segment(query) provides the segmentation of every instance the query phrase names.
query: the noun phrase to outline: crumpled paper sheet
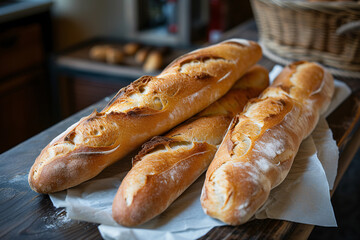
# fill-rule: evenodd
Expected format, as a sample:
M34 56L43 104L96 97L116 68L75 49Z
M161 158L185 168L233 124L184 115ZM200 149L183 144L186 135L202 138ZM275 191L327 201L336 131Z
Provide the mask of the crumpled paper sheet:
M55 207L65 207L69 218L77 220L99 223L99 231L104 239L164 239L168 240L183 239L194 239L202 236L214 227L225 224L206 215L202 210L199 200L204 179L204 174L192 185L163 213L149 222L134 228L129 228L118 225L112 218L111 214L112 208L112 201L123 178L130 167L130 155L127 158L109 167L97 177L78 186L55 194L49 194ZM330 200L330 195L329 191L333 186L337 171L338 151L335 141L324 117L330 113L344 100L350 95L351 91L343 82L335 81L336 88L335 95L327 113L320 120L313 133L306 139L302 143L291 170L284 182L271 191L270 197L261 209L255 214L255 218L263 219L268 218L279 219L322 226L336 226L336 221ZM282 67L276 65L270 75L272 79L281 71Z

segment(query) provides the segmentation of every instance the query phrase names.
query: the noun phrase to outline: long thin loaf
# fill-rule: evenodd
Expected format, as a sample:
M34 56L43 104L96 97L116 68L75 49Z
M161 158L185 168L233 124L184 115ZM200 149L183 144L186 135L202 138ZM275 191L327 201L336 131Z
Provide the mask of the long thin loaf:
M227 94L204 110L187 121L174 129L164 136L155 138L143 145L143 149L133 160L133 167L123 180L114 200L113 205L113 217L119 224L127 226L133 226L138 225L147 221L161 213L182 193L204 172L210 163L231 121L235 114L241 111L249 99L258 96L268 85L268 73L266 69L256 66L249 71L238 81L235 84Z
M261 58L261 50L258 44L250 41L235 39L195 51L181 57L173 62L159 75L154 77L148 76L142 77L127 87L122 89L101 112L94 112L89 116L83 118L51 142L41 153L36 160L29 173L29 183L32 189L40 193L51 193L75 186L99 174L103 169L121 158L153 136L161 134L175 126L203 109L226 93L240 76Z
M228 224L235 225L242 224L249 220L264 203L268 197L271 190L282 182L287 175L290 169L301 142L311 133L318 121L319 115L325 111L331 100L334 90L333 78L325 69L315 63L303 62L297 62L286 67L271 86L264 91L259 98L249 102L242 113L235 118L223 140L207 172L201 198L202 207L207 214Z

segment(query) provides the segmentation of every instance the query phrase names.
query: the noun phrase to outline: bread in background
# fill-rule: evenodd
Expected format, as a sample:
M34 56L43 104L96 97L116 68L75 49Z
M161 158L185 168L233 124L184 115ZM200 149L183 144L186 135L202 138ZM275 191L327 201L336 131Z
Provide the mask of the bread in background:
M120 49L114 48L108 48L106 51L106 62L112 64L119 64L123 63L124 59L124 53Z
M91 48L90 47L89 53L89 57L94 60L99 61L105 62L107 58L107 51L112 47L109 45L96 45Z
M128 44L124 45L123 49L125 54L131 56L135 55L135 53L139 50L140 46L140 44L136 43L126 43Z
M151 51L151 47L144 47L140 49L136 52L135 59L135 61L140 64L143 64Z
M150 52L143 66L143 70L146 72L153 72L161 69L163 65L163 56L161 52L157 50L154 50Z

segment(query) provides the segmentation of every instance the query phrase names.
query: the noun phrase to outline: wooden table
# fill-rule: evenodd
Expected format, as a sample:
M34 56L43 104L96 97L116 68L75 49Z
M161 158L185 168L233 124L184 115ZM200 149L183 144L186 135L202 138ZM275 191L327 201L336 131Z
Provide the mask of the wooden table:
M70 220L65 218L65 210L54 208L48 196L39 194L30 190L27 181L27 175L34 160L43 148L56 136L81 117L90 114L94 108L101 109L109 99L105 99L87 108L26 141L12 149L0 155L0 234L0 239L97 239L101 238L97 228L97 224ZM350 86L353 91L351 96L336 110L327 119L340 149L340 155L338 171L335 185L336 187L360 145L360 79L348 79L340 78ZM214 228L200 239L246 239L250 238L255 239L306 239L312 231L313 226L283 221L266 219L268 220L255 220L241 226L235 227L226 226ZM250 21L228 33L229 37L240 37L255 40L257 39L257 32L254 22ZM260 63L269 69L275 64L264 57Z

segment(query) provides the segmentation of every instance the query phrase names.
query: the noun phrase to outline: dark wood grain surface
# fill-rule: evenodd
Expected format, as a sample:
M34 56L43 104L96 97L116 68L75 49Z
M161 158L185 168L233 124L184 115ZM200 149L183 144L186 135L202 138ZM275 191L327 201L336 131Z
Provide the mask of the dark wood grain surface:
M106 100L104 99L33 137L12 149L0 155L0 239L101 239L96 224L77 221L68 219L63 209L56 209L52 204L48 196L38 194L30 190L27 181L27 174L36 157L45 146L56 136L62 132L73 123L92 112L94 108L101 109L105 106ZM340 156L337 183L340 180L352 158L354 135L359 130L360 106L360 79L341 79L351 86L353 94L327 118L328 122L341 151ZM255 220L241 226L235 227L226 226L214 228L200 239L285 239L294 238L294 235L306 238L311 231L312 226L284 221L266 219L268 220ZM230 32L229 37L241 37L256 40L257 34L254 22L249 22ZM269 69L275 64L264 57L260 63ZM356 145L356 149L360 146Z

